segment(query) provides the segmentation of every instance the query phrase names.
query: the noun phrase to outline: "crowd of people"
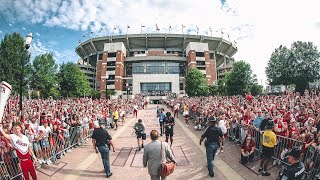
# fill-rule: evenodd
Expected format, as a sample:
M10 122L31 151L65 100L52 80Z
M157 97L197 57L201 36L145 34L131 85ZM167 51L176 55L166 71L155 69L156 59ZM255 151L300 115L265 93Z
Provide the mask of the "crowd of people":
M110 100L102 100L98 99L94 100L90 98L64 99L55 100L51 98L47 99L35 99L33 100L23 99L23 110L22 117L19 108L19 101L17 97L13 96L9 99L5 108L1 124L4 133L11 134L15 134L15 124L19 123L19 131L28 138L33 154L32 158L37 169L43 165L49 165L54 161L61 158L72 151L72 149L82 145L88 143L88 139L92 133L94 128L94 121L101 118L104 120L106 127L116 130L118 121L124 124L126 115L133 113L137 114L139 108L143 108L146 104L145 98L141 95L135 95L133 99L128 100L119 98ZM19 164L19 159L14 148L15 147L12 140L5 137L3 133L0 133L0 178L13 177L18 176L21 171Z
M281 95L262 95L254 97L249 93L244 96L220 96L198 97L168 98L163 101L167 106L171 107L173 112L177 109L183 114L187 127L191 119L195 125L195 129L199 130L207 128L208 124L208 119L213 116L218 118L216 125L222 130L224 135L220 142L220 149L217 153L223 152L223 145L227 136L232 140L242 145L244 152L241 153L243 162L247 162L253 158L253 148L257 150L262 150L262 135L267 129L268 122L272 121L274 125L271 130L276 134L277 142L273 156L276 160L272 163L275 165L285 161L285 154L293 148L299 148L302 152L301 160L305 163L306 171L311 177L319 177L320 157L320 91L316 90L306 91L302 94L295 92L286 92Z

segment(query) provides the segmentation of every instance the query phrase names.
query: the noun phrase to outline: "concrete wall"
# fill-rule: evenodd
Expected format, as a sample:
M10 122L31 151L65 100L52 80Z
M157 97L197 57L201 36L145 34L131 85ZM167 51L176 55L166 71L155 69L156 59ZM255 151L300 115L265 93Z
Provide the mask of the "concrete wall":
M133 74L132 79L133 79L132 88L133 92L131 93L136 94L140 93L140 83L144 83L159 82L171 82L172 93L176 93L179 94L180 90L179 89L179 75L177 74Z

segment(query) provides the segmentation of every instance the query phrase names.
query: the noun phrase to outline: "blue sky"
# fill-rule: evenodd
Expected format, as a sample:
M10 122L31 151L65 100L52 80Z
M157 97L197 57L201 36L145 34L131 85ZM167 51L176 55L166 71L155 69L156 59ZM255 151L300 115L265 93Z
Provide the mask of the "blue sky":
M271 54L280 45L290 46L293 41L312 41L315 45L320 46L320 14L318 8L320 4L320 0L310 0L306 2L301 0L294 1L290 0L261 0L257 1L249 0L202 0L198 1L188 0L71 0L0 0L0 40L6 33L19 32L23 37L32 31L34 39L30 50L33 56L47 52L52 52L57 63L70 61L75 62L80 58L74 51L79 41L87 40L91 35L95 37L99 36L110 35L116 26L115 34L122 34L126 32L126 26L130 26L128 33L140 33L142 24L147 27L143 28L143 33L154 33L157 25L160 29L160 33L167 33L170 24L172 28L171 33L182 33L182 25L186 27L184 32L196 35L198 26L200 35L210 35L211 28L213 36L221 37L221 31L224 31L224 38L233 42L237 41L238 51L234 56L236 60L244 60L251 64L253 71L264 84L266 78L264 71Z

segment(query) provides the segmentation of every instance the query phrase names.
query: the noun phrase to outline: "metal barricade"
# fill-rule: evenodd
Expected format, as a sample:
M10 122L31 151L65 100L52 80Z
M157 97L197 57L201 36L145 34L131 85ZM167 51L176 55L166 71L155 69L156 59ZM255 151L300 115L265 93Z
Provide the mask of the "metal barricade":
M291 138L284 136L277 135L277 145L274 150L274 154L272 157L276 163L273 164L289 165L286 158L286 154L293 148L298 148L303 150L303 154L301 160L304 164L306 168L306 173L305 171L304 179L320 179L320 145L316 148L313 147L305 148L306 143L296 139ZM248 133L251 135L256 145L255 157L259 158L261 154L262 146L262 136L261 132L249 127L243 126L237 123L231 123L230 127L228 130L228 134L229 140L236 142L242 143Z
M7 180L15 179L19 177L22 177L22 173L19 164L19 160L16 154L15 150L11 149L7 152L3 152L1 155L0 168L0 179Z

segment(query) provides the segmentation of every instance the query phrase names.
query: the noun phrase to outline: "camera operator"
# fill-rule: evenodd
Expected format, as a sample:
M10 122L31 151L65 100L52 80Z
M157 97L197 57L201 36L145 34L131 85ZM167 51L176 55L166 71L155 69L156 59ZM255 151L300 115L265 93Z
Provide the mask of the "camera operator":
M287 152L288 157L288 161L290 165L284 172L281 178L281 180L301 180L304 174L305 170L304 164L299 160L301 155L301 150L299 149L292 149L288 154Z
M133 128L135 131L136 137L137 135L137 141L139 150L140 152L141 148L144 148L143 141L144 140L146 139L145 128L144 124L143 124L141 119L139 119L137 123L136 122ZM140 145L141 143L141 147Z

